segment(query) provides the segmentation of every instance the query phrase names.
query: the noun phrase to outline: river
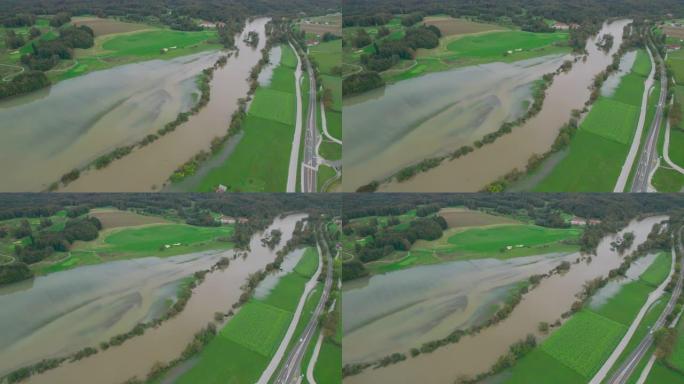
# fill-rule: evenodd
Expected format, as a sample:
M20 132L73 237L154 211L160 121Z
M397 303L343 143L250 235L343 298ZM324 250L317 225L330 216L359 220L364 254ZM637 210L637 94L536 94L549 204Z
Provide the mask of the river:
M454 69L430 74L404 81L354 97L344 99L344 141L345 189L350 191L363 184L389 176L404 167L430 157L447 153L464 145L469 145L486 134L496 131L503 122L514 120L524 113L524 100L532 100L532 84L545 73L552 72L562 64L563 58L560 54L511 63L493 63Z
M58 83L48 89L0 102L0 177L3 181L0 185L1 191L36 191L43 190L71 169L82 166L117 147L131 144L154 132L176 118L178 113L189 110L193 103L193 93L199 94L195 81L196 76L205 68L211 66L220 55L215 52L198 54L169 60L157 60L125 65L92 73Z
M572 109L582 109L590 94L589 86L596 74L604 70L612 61L612 54L616 52L622 42L623 29L630 21L625 19L604 24L597 36L599 38L608 33L614 35L614 45L608 53L596 48L596 37L588 39L586 60L578 60L569 72L557 75L553 83L547 90L543 108L538 114L521 126L513 129L512 133L502 136L495 142L484 146L468 155L452 161L445 161L439 166L425 173L419 174L407 181L400 183L394 182L380 186L380 191L399 191L464 192L477 191L515 168L523 170L532 154L540 154L546 152L551 146L563 124L570 120ZM374 167L367 167L370 171L361 171L355 176L353 163L345 167L345 191L351 191L373 179L379 180L391 173L387 168L381 168L379 173L373 172ZM404 146L395 153L410 154L419 150L415 145ZM413 108L413 103L395 104L394 112ZM391 171L397 172L404 163L401 157L392 165ZM445 147L430 147L434 154L444 153ZM415 103L423 102L418 98L412 100L408 94L403 100L411 100ZM352 129L345 121L345 136ZM415 80L423 81L428 76L436 76L440 74L430 74ZM535 77L539 78L548 71L539 71ZM574 59L571 54L562 59ZM386 89L384 98L391 89ZM356 163L367 165L362 160ZM381 136L390 134L383 131ZM466 113L466 122L470 119ZM374 123L366 126L378 126ZM454 150L459 147L448 148Z
M198 114L191 116L187 122L177 127L175 131L144 147L136 150L127 156L114 162L104 169L91 171L84 174L77 180L68 185L65 191L82 192L90 191L113 192L130 192L149 191L161 189L174 170L187 161L202 150L209 151L212 138L226 135L232 113L237 109L237 100L246 96L250 86L247 79L251 70L262 57L261 51L266 42L265 26L269 18L258 18L248 22L241 35L235 39L239 52L230 58L225 66L216 70L211 85L211 97L209 102ZM249 31L256 31L259 35L258 47L250 47L243 40Z
M490 316L493 308L497 308L507 298L518 282L526 280L534 274L545 274L564 260L573 261L577 255L559 254L540 255L507 260L485 259L451 262L418 267L371 277L369 281L357 280L345 285L343 295L343 329L345 337L344 359L345 363L371 361L398 351L405 351L429 341L440 339L456 329L465 329L473 325L480 324Z
M64 174L75 168L83 167L98 157L120 146L134 143L175 119L178 113L190 109L198 92L195 77L204 69L212 66L222 53L215 51L169 60L158 60L126 65L95 72L73 79L63 81L49 89L18 98L0 102L0 173L2 191L42 191ZM202 110L172 132L100 170L93 170L83 173L80 178L66 187L65 191L148 191L160 189L176 168L202 150L209 150L211 139L225 134L239 98L245 97L249 88L248 77L251 70L261 57L261 51L266 41L265 28L268 18L259 18L248 22L242 34L236 38L238 53L229 58L225 66L216 70L211 85L211 99ZM246 46L242 38L250 31L258 31L260 39L257 47Z
M58 322L50 327L49 332L34 332L21 339L30 341L35 345L46 345L52 348L46 351L31 349L20 362L15 357L12 366L31 362L38 358L50 354L56 357L69 334L78 334L84 346L87 342L93 346L107 338L95 332L108 326L118 308L101 309L106 304L119 301L124 308L126 292L143 295L143 289L157 281L177 279L184 272L191 272L207 265L219 255L231 258L228 268L208 274L203 283L196 287L184 310L158 327L148 329L143 335L132 338L120 345L73 363L67 362L57 368L30 378L29 383L65 384L81 382L110 384L119 384L135 376L144 378L156 362L167 362L179 357L186 345L193 339L193 335L212 320L215 313L228 311L242 293L241 287L249 275L263 268L275 259L276 252L291 238L295 223L305 217L302 213L276 219L268 230L278 229L283 232L281 244L272 251L261 243L262 233L255 234L251 240L251 250L246 258L232 259L235 250L221 252L210 260L203 260L201 265L186 267L188 271L176 270L168 266L174 262L142 259L116 265L118 272L98 285L96 277L83 273L89 267L72 270L70 281L60 277L60 273L37 279L29 289L9 294L30 297L43 298L36 290L43 286L40 280L52 278L63 283L52 288L55 292L72 292L76 297L54 294L51 305L66 310L57 316ZM50 317L49 310L40 308L40 299L34 305L37 319ZM68 305L68 301L78 301L78 297L84 297L82 306ZM23 321L3 312L0 318L8 315L8 323ZM148 265L154 271L139 271L141 265ZM20 329L27 326L12 323L9 329ZM89 288L95 292L80 293L73 291ZM99 312L88 311L88 306L100 307ZM87 295L95 297L96 302L86 300ZM142 314L148 312L143 308L133 312ZM144 279L145 274L158 277L151 279ZM103 265L102 272L113 269ZM85 317L75 322L71 321L79 316ZM67 341L66 345L72 346L75 341ZM90 335L81 331L90 330ZM6 370L9 366L3 361Z
M610 270L619 266L623 259L617 252L611 249L610 242L615 240L616 236L610 235L601 241L590 263L584 262L573 264L568 272L545 279L534 289L524 296L522 300L508 317L494 326L485 329L476 335L465 336L457 343L440 348L431 353L422 354L414 358L409 357L406 361L380 369L367 369L361 374L345 378L345 383L377 383L381 382L404 383L451 383L461 375L473 376L489 369L500 356L506 353L510 345L530 334L536 335L539 341L546 336L538 332L538 324L543 321L552 323L559 319L562 313L569 309L585 282L606 275ZM655 223L663 221L667 217L652 217L639 221L632 221L619 235L625 232L633 232L636 237L629 253L644 241ZM345 343L343 349L351 348ZM402 349L394 352L408 352Z

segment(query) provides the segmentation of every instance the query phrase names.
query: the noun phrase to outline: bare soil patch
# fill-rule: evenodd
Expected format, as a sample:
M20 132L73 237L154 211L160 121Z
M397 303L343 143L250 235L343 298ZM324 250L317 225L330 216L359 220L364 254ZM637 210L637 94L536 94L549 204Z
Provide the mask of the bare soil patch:
M151 28L148 26L143 24L124 22L113 19L89 18L78 18L72 21L75 26L85 25L93 29L95 36L101 36L113 34L131 32Z
M308 33L312 33L322 35L327 32L337 35L341 35L342 31L341 25L337 24L319 24L302 22L300 25L300 29Z
M117 210L118 209L100 209L98 210L92 210L90 215L99 219L103 226L103 229L108 229L120 227L133 226L161 223L170 223L170 221L160 217L142 215L134 212Z
M520 222L514 219L502 216L497 216L478 211L469 210L464 208L443 208L439 213L447 222L450 228L481 226L500 224L519 224Z
M449 17L429 17L424 20L425 25L433 25L439 28L443 36L451 36L475 33L498 30L502 30L505 28L492 24L488 24L475 22L463 19L457 19Z

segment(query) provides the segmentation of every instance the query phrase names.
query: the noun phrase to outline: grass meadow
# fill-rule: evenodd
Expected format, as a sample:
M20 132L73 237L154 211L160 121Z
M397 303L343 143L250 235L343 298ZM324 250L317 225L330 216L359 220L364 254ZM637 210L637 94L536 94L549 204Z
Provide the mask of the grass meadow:
M543 192L559 191L578 192L612 192L630 147L638 122L645 78L641 75L646 71L643 63L645 51L639 49L637 59L631 73L625 75L612 95L608 96L600 96L582 122L569 147L568 153L540 183L535 186L534 191ZM653 103L657 102L654 98Z
M177 380L177 384L204 383L210 384L227 383L252 383L256 382L277 349L292 319L293 314L308 278L297 271L311 271L312 261L317 262L317 251L307 250L296 266L294 271L282 277L265 299L252 299L241 308L233 318L220 330L218 334L200 354L197 363Z
M258 87L243 125L243 136L233 151L223 163L209 172L198 185L198 190L202 192L212 191L221 183L234 192L275 192L284 191L287 181L288 167L295 123L296 105L294 70L296 66L296 56L290 47L283 44L281 61L274 71L270 84L266 87Z

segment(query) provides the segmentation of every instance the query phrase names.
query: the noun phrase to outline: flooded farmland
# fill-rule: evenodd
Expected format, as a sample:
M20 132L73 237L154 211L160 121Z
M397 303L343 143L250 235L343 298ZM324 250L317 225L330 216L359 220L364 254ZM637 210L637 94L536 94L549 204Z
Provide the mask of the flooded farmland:
M345 363L368 361L380 358L397 351L405 351L429 341L440 339L456 329L464 329L483 322L492 314L492 310L505 300L517 283L525 280L533 275L546 273L564 260L573 261L577 255L550 254L540 256L524 257L507 260L487 259L452 262L413 268L372 277L369 281L361 281L345 284L343 305L344 355Z
M0 121L13 124L0 124L0 133L4 139L0 144L0 176L4 181L1 189L5 191L42 191L73 168L83 167L101 155L108 153L118 146L131 144L154 132L176 118L177 114L190 108L198 94L195 78L202 70L211 66L220 56L221 52L208 52L167 61L156 60L112 68L61 82L47 90L0 102ZM243 34L253 31L259 32L259 47L246 46L241 35L235 39L240 52L230 58L225 66L215 71L211 87L211 100L203 109L171 133L101 170L86 172L75 182L68 186L67 191L148 191L160 188L176 168L201 150L208 149L213 138L225 134L232 114L237 107L237 100L246 95L249 86L247 80L250 71L261 57L261 51L266 41L265 32L266 18L259 18L248 22Z
M113 163L101 170L88 172L67 187L66 191L100 191L115 192L148 191L160 189L174 170L202 150L209 150L212 138L226 134L232 113L237 109L238 99L245 97L249 88L248 77L251 70L261 57L261 50L266 43L265 28L268 18L258 18L247 23L242 35L235 39L239 52L228 59L226 66L216 69L211 84L211 97L209 102L198 114L191 116L187 122L179 126L175 131ZM259 43L257 47L250 47L243 40L250 30L259 33Z
M82 166L117 147L131 144L156 131L170 121L174 120L178 113L189 110L193 103L193 93L198 92L194 78L205 68L212 65L218 57L218 53L201 53L195 55L168 60L157 60L125 65L92 73L76 78L60 82L48 89L0 102L0 133L3 139L0 143L0 177L4 180L1 189L5 191L42 191L71 169Z
M430 157L447 153L464 145L470 144L484 135L496 131L503 122L513 120L522 115L525 110L524 100L531 100L533 82L546 73L553 71L563 63L560 54L512 63L495 63L454 69L443 72L433 73L407 80L345 100L344 111L344 134L345 190L351 191L366 183L387 177L404 167Z
M155 316L164 308L157 305L168 297L169 284L197 270L206 268L223 255L232 259L234 251L179 256L166 259L148 258L110 263L97 266L85 267L37 278L21 290L16 283L0 293L0 300L3 304L17 302L34 307L35 320L28 322L4 311L0 316L4 331L2 337L12 343L0 350L0 366L3 372L25 365L45 357L63 356L67 351L63 348L78 349L86 345L95 346L112 334L130 330L135 323ZM268 230L278 229L283 232L282 242L274 251L261 244L262 233L255 234L250 242L251 250L247 256L232 260L227 268L208 274L203 283L198 286L182 312L156 328L150 328L142 335L77 362L70 362L30 379L31 383L59 383L93 382L119 384L135 376L144 378L156 362L167 362L179 356L194 334L212 320L216 311L226 312L238 300L248 275L262 269L275 258L275 254L291 237L296 222L306 215L297 214L275 220ZM54 308L49 311L42 307L48 298Z
M460 191L465 192L476 191L515 168L524 169L531 155L544 153L550 148L561 126L569 120L573 109L581 109L590 94L589 86L595 75L605 69L612 61L612 57L622 42L623 29L630 20L619 20L604 24L597 37L588 39L586 60L578 60L570 71L556 76L552 85L547 90L543 108L539 114L508 134L468 155L453 161L447 161L426 173L422 173L405 182L380 185L380 191ZM370 124L361 117L355 120L345 119L345 140L349 143L363 139L370 141L370 134L364 135L372 125L373 135L384 137L386 147L378 154L395 153L383 161L384 167L377 168L373 162L372 150L362 154L362 149L354 150L355 145L345 145L345 190L351 191L374 179L379 180L397 171L406 165L434 155L457 149L459 145L453 146L443 145L448 139L467 129L448 131L443 128L449 124L434 122L425 126L437 131L441 131L443 135L438 145L429 144L422 138L406 140L413 137L414 127L426 125L406 120L394 121L394 126L401 127L405 131L381 129L382 134L377 133L384 123ZM419 113L432 98L414 94L413 90L406 89L402 94L395 93L403 83L415 81L412 88L420 90L420 83L430 82L433 76L444 76L444 82L448 82L448 75L476 69L462 69L432 74L387 87L377 99L348 106L349 110L363 110L373 103L377 105L387 102L393 113L383 118L394 119L404 116L422 115L426 122L432 117L439 118L439 108L434 108L432 114L427 115ZM613 48L607 53L597 48L595 42L607 33L614 36ZM451 114L451 119L463 122L474 121L471 115L476 108L472 106L463 112ZM460 104L460 99L439 100L445 111L456 111ZM499 89L503 86L497 83L493 85L483 81L472 91L484 94L488 88ZM549 70L540 70L530 75L532 79L538 79ZM508 115L511 109L497 108L499 114ZM498 124L478 132L491 131L498 128ZM437 134L425 130L422 136L433 136ZM553 59L559 62L574 57L569 55L563 58ZM413 153L423 153L422 157L417 160ZM521 101L518 95L517 102L509 105L520 105ZM542 64L538 69L547 69ZM361 96L372 98L372 94ZM368 145L358 144L364 149ZM360 132L359 137L353 132Z
M569 309L585 282L604 275L621 264L623 258L611 248L610 242L615 240L616 236L608 236L601 241L590 263L584 262L573 264L568 272L542 280L538 287L528 293L505 320L474 335L464 337L457 343L440 348L431 353L423 354L400 363L379 369L367 369L363 373L345 378L346 383L372 383L383 382L406 383L422 382L427 383L450 383L461 375L471 376L488 370L499 356L503 355L510 345L530 334L535 334L539 340L545 336L539 333L538 324L542 321L552 323L560 318L561 314ZM635 241L629 252L644 241L654 224L663 221L666 217L651 217L640 221L633 221L620 233L633 232L635 236ZM358 350L359 346L350 346L345 337L344 351L345 349L344 363L352 362L347 354L347 350ZM357 308L350 308L346 302L343 319L357 311ZM402 325L406 330L415 322L404 320L412 324ZM432 295L432 300L439 300L439 295ZM367 346L378 350L382 346ZM405 350L395 350L395 352L408 352ZM442 338L448 334L445 329ZM386 334L392 330L382 330ZM358 310L363 311L363 304ZM576 258L580 254L572 254ZM439 316L439 310L434 313Z

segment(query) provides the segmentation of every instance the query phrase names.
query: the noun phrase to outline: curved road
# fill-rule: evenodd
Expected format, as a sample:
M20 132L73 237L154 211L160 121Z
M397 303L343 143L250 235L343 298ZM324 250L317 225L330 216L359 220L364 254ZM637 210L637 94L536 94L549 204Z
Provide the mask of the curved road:
M284 362L273 383L278 384L300 383L302 379L301 369L302 361L306 352L307 348L317 334L319 323L319 318L325 308L325 304L328 300L331 291L333 272L333 260L330 258L328 245L325 240L321 235L319 247L319 253L321 248L326 250L327 264L325 281L322 295L304 331L290 351Z
M674 310L678 298L682 290L682 286L684 279L684 257L681 262L683 267L680 272L676 286L667 305L652 327L650 331L642 340L633 352L629 355L627 359L614 373L606 383L609 384L623 384L627 382L642 359L653 344L654 338L653 333L664 326L668 315ZM684 227L679 229L679 244L680 252L684 251L684 247L682 243L682 235L684 232ZM674 253L674 244L672 250Z

